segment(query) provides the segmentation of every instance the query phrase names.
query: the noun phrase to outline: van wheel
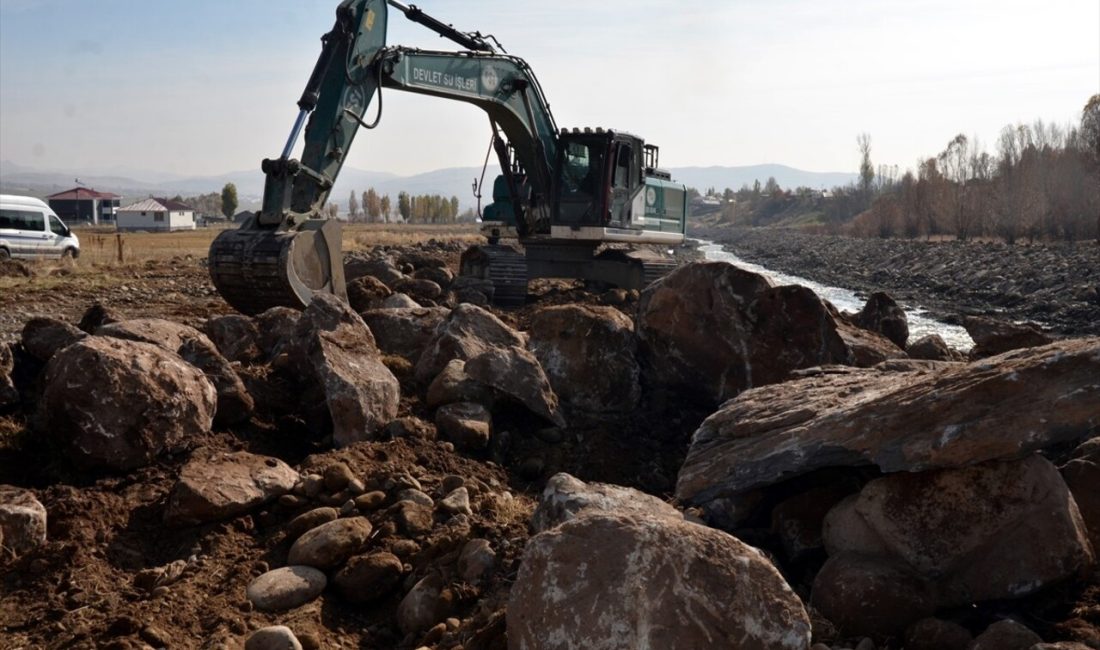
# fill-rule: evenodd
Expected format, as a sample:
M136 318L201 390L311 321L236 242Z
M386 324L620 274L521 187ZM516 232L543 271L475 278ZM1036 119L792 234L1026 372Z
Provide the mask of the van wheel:
M5 248L0 247L0 260L7 260L11 258L10 252Z
M61 257L67 260L75 259L77 256L76 251L73 247L69 247L64 250Z

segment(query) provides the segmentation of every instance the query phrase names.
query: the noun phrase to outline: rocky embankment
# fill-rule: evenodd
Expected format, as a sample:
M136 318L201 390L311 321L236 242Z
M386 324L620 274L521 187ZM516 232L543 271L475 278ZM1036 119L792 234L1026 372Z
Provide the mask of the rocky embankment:
M1037 650L1100 648L1100 585L1096 571L1100 516L1100 337L1048 341L1039 333L979 319L970 323L979 344L968 361L932 340L909 341L903 313L887 295L875 295L859 315L843 315L802 286L773 286L760 276L720 262L686 264L643 291L588 292L568 284L542 284L526 308L501 313L490 306L492 286L452 275L457 248L437 244L360 254L347 262L350 304L322 295L302 312L278 307L257 316L215 315L192 326L158 317L131 318L109 306L93 306L76 324L48 317L29 320L17 341L0 345L0 635L6 647L280 649L353 647L464 650L788 649Z
M747 261L826 284L867 293L883 290L905 304L919 305L948 322L960 322L963 315L989 316L1012 321L1033 321L1059 335L1100 335L1100 245L1088 240L1075 245L1019 242L1014 247L998 242L927 241L900 239L870 239L810 234L790 229L704 227L694 231L692 235L715 241Z

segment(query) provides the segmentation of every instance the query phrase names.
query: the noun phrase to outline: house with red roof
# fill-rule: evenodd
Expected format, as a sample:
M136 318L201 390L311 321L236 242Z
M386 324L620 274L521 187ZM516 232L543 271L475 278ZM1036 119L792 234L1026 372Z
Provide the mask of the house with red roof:
M103 224L114 225L122 196L107 192L102 192L86 187L76 187L71 189L48 196L46 200L53 211L66 223L71 225L81 223Z
M152 197L118 209L117 228L121 231L165 231L192 230L196 229L193 208L178 201L162 198Z

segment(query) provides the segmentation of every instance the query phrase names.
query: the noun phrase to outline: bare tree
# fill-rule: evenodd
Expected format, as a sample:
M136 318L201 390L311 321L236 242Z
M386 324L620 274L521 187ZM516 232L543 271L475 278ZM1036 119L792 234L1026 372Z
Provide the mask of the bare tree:
M860 152L861 160L859 176L859 189L865 201L869 204L875 175L873 166L871 160L871 139L870 135L866 133L862 133L857 138L857 144Z
M348 202L348 222L355 222L359 211L359 204L356 197L356 192L352 189Z
M1087 185L1086 190L1087 201L1091 206L1091 210L1096 216L1096 242L1100 245L1100 94L1094 94L1087 102L1082 112L1080 134L1088 165L1087 170L1091 173L1086 178Z

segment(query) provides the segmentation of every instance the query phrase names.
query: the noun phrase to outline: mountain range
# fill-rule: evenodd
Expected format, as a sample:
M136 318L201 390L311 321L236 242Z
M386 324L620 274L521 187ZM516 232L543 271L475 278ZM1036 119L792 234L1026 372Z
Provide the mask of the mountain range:
M242 208L256 207L262 198L264 177L260 169L203 176L182 176L151 170L112 169L102 170L50 170L29 167L2 159L0 163L0 193L44 196L75 187L77 178L83 186L123 195L123 203L151 196L190 196L220 191L229 181L236 185ZM458 197L463 208L475 206L472 183L483 174L481 167L452 167L409 176L344 167L331 194L339 205L345 206L351 192L355 191L358 199L365 190L372 187L381 194L389 194L395 201L397 193L404 191L414 195L433 194ZM857 177L855 173L813 172L776 164L745 166L682 167L669 169L674 179L702 191L712 187L720 191L726 188L736 189L759 180L762 185L772 176L784 188L807 187L823 189L850 183ZM486 171L483 203L490 202L492 182L500 168L492 164Z

